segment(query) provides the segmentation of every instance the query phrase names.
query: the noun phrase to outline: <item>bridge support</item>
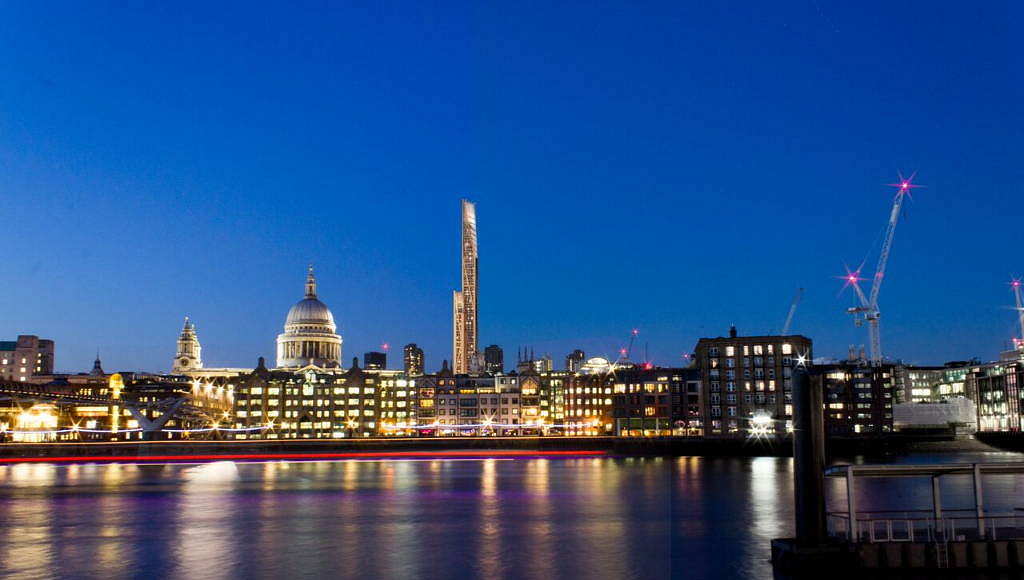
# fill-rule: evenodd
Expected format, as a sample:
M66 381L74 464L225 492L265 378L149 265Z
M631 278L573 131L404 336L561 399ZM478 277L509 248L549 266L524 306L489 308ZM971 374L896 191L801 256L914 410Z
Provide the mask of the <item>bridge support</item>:
M163 410L163 414L156 418L150 419L145 416L141 409L134 407L129 407L129 411L137 422L142 430L142 439L146 441L152 441L156 432L157 434L174 415L177 410L187 401L183 398L174 401L168 407Z

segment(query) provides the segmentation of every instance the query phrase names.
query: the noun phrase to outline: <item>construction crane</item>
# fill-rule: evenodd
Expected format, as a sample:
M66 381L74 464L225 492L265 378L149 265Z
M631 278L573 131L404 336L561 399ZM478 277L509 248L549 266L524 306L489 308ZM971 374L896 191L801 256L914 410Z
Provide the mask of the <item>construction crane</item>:
M870 361L872 365L879 365L882 361L879 326L880 312L878 305L878 297L884 276L904 198L914 188L922 187L912 183L915 173L906 179L899 173L899 182L890 185L897 188L883 242L869 295L865 296L859 285L861 279L859 270L847 273L845 279L848 285L852 286L860 304L846 311L852 315L857 326L867 322L868 326L870 347Z
M789 334L789 332L795 312L802 297L804 290L803 288L798 288L790 306L785 322L782 329L781 335L785 336Z
M619 357L615 364L626 364L631 362L631 353L635 340L639 333L638 329L634 328L631 331L627 346L621 347L619 350Z
M1022 300L1022 281L1018 277L1009 282L1015 297L1015 309L1017 313L1019 321L1021 335L1020 339L1014 339L1015 346L1020 349L1024 349L1024 300Z

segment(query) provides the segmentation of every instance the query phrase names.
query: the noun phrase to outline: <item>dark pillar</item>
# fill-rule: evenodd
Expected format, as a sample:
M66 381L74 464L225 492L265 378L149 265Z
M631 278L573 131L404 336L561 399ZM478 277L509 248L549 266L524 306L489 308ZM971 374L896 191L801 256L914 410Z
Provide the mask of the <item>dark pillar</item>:
M812 381L806 369L802 366L795 369L792 376L793 394L795 524L797 544L804 547L818 546L824 543L826 539L824 484L825 453L824 444L822 386L820 381Z

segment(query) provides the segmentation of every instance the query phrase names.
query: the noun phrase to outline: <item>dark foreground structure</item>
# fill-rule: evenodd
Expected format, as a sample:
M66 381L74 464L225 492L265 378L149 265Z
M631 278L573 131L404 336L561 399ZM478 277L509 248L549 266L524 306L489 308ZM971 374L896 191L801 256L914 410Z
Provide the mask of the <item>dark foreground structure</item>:
M805 371L794 372L794 456L796 537L772 540L772 562L778 575L798 577L827 574L834 576L857 570L904 572L908 570L974 570L1024 569L1024 507L1005 513L986 512L984 497L984 475L1024 475L1024 463L988 463L920 465L840 465L824 469L825 446L823 434L820 390L811 388ZM857 481L867 478L926 478L931 481L931 509L912 509L895 512L861 511L857 509ZM968 510L943 510L940 480L951 477L970 477L973 485L975 508ZM824 481L825 476L845 479L847 495L846 511L825 512Z

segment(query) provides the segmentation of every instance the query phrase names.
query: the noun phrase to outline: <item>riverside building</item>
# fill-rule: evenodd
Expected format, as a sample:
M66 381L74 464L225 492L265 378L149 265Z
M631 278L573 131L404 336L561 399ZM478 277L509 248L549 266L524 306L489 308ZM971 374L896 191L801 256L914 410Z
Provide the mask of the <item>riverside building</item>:
M702 423L699 398L700 386L699 372L693 368L651 368L636 366L616 371L612 392L612 415L614 422L614 434L620 436L654 436L687 435L694 436L702 434Z
M825 434L835 436L880 435L892 432L894 423L893 407L896 391L896 364L867 365L860 361L845 361L838 363L814 366L811 372L812 387L823 389L824 418Z
M246 376L240 377L235 396L235 428L267 426L267 430L250 434L238 434L236 438L297 439L369 437L377 434L379 425L377 399L380 380L376 375L359 368L358 359L353 359L352 367L346 371L320 369L313 366L298 370L280 369L267 369L262 358L256 369Z
M703 338L698 341L695 350L696 365L701 374L702 427L705 437L746 437L756 429L759 433L785 434L792 422L792 371L799 364L809 364L812 359L812 341L801 335L781 336L739 336L733 326L728 337Z
M976 399L979 431L1021 431L1024 427L1022 423L1022 407L1024 407L1024 358L1012 361L1007 360L985 364L974 365L968 368L965 379L965 390Z
M456 375L452 377L439 378L434 396L436 415L433 423L435 435L521 435L527 427L522 415L522 394L515 377Z

